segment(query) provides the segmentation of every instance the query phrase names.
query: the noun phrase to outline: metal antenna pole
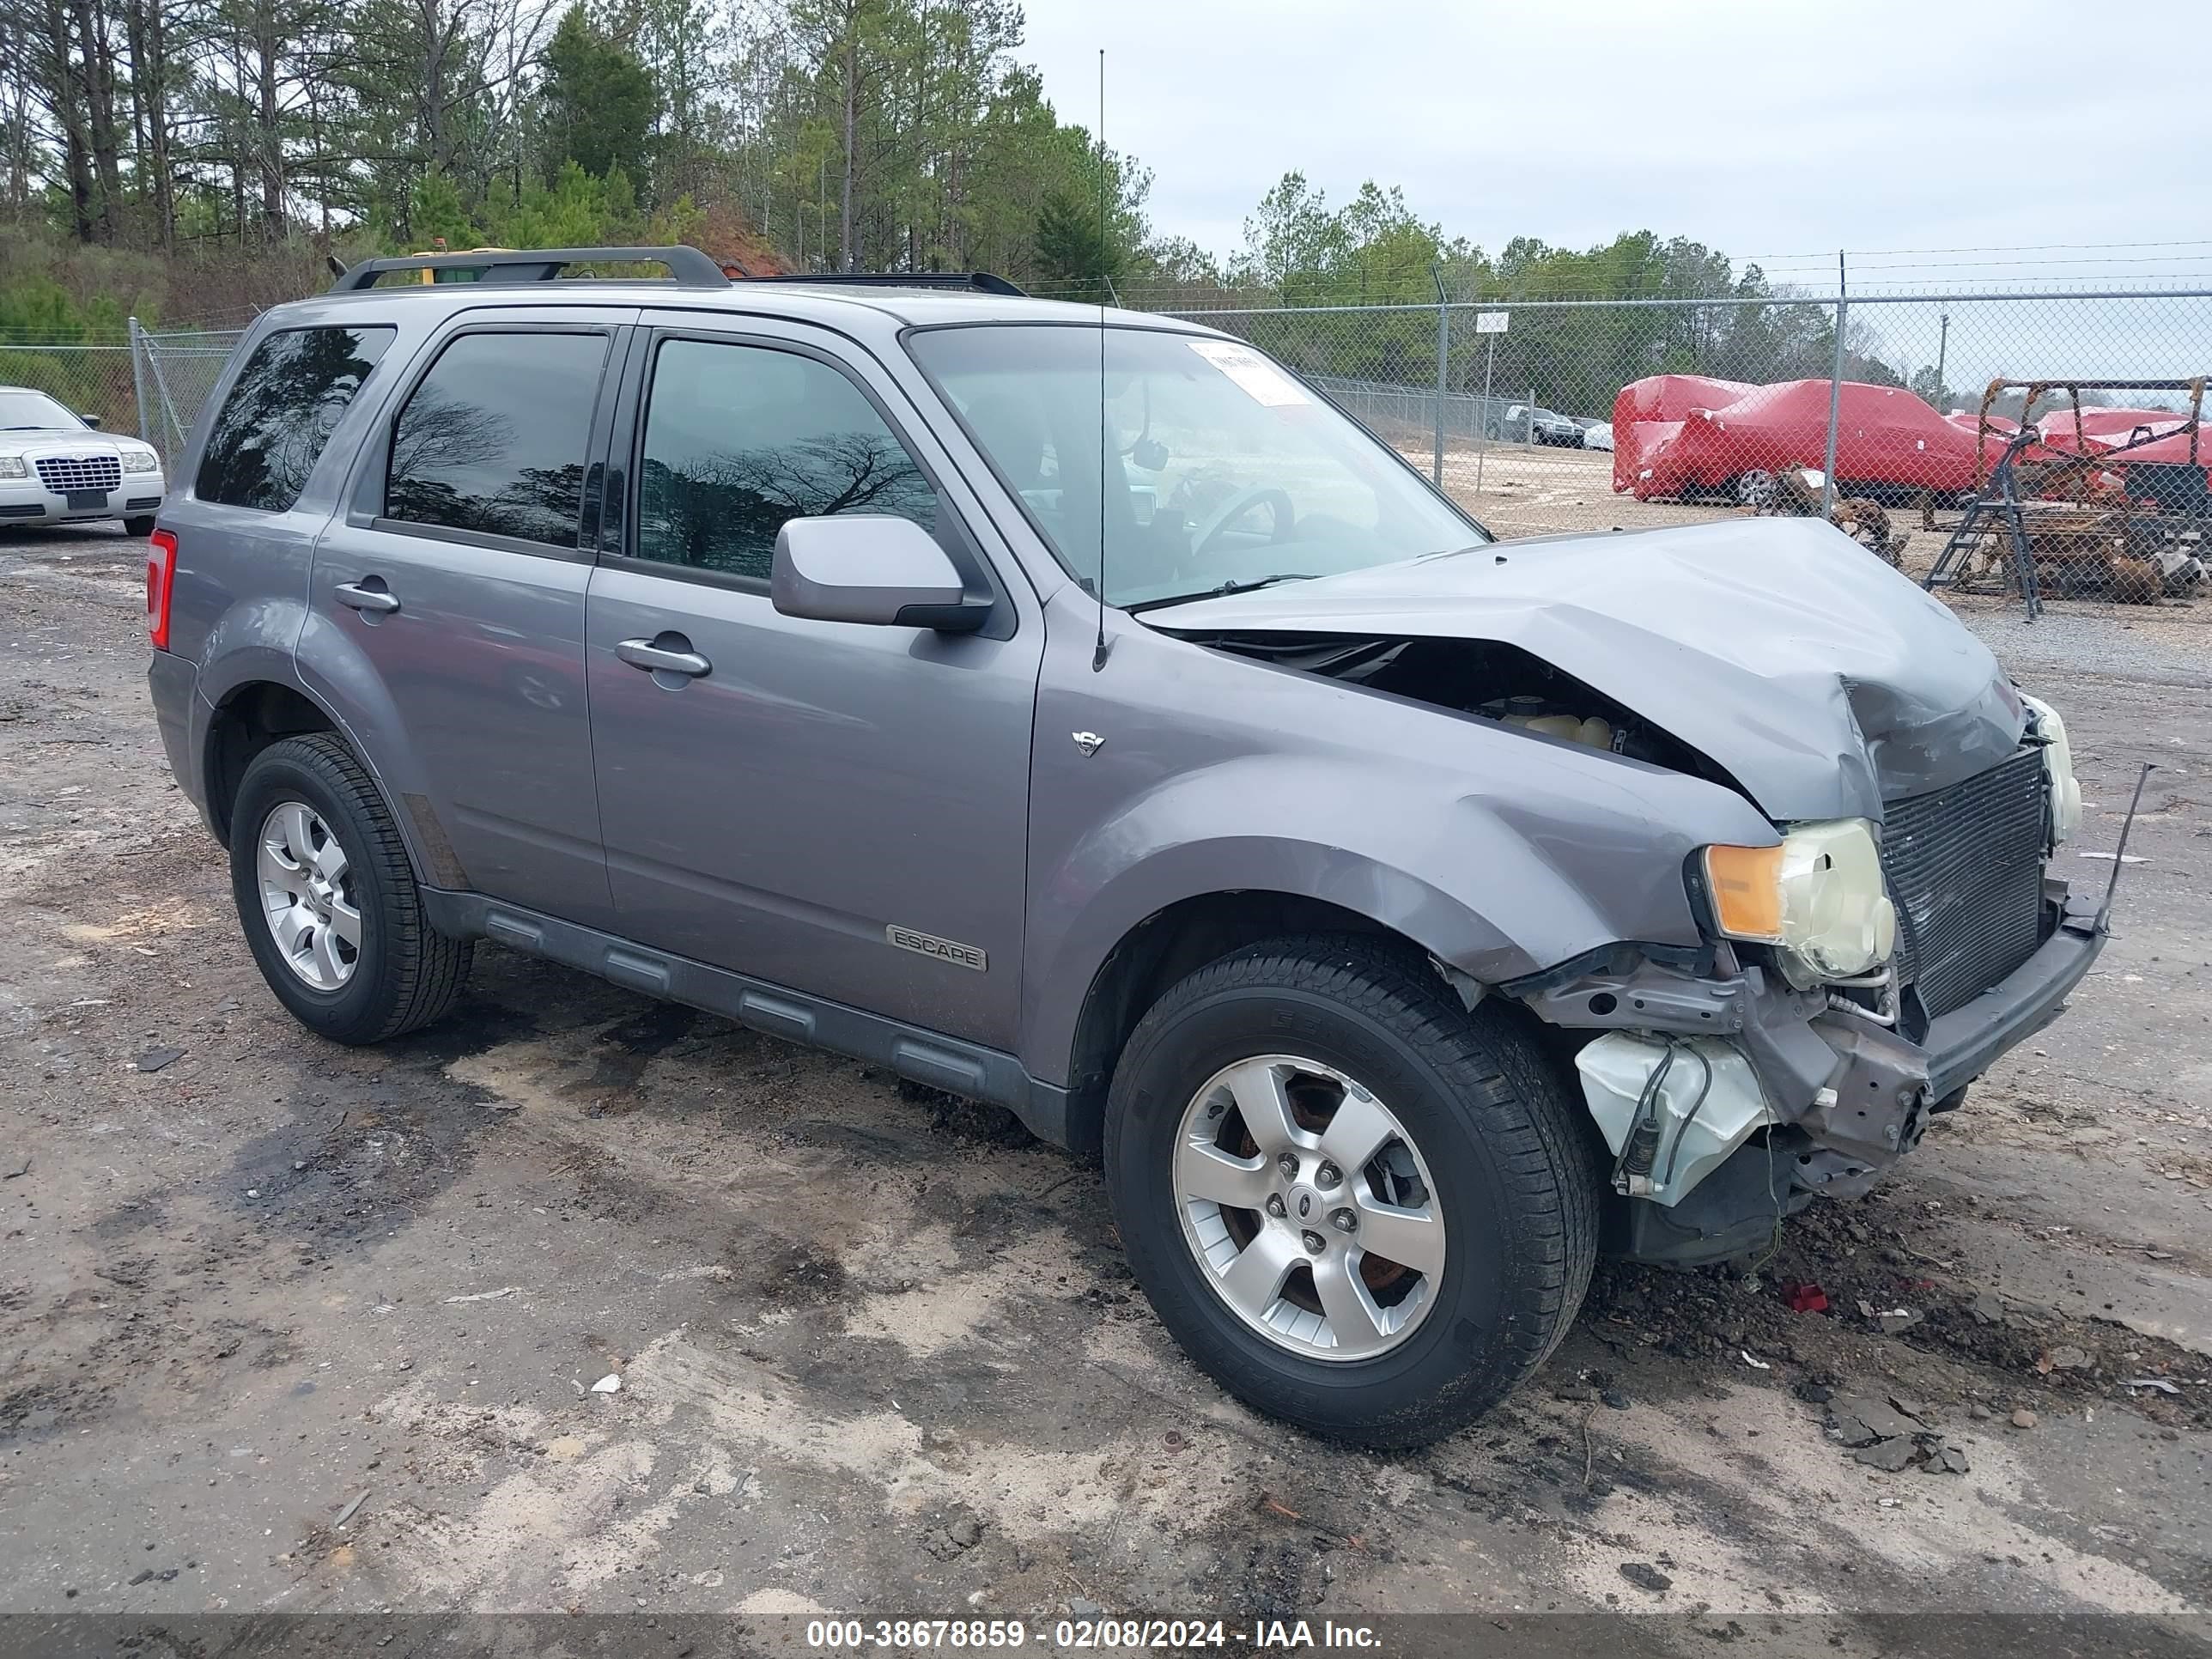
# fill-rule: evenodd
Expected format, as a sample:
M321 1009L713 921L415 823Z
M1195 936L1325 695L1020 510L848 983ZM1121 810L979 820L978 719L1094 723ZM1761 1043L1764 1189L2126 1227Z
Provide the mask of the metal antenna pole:
M1105 384L1107 361L1106 309L1103 303L1100 307L1098 349L1099 475L1097 494L1099 545L1096 592L1096 630L1091 668L1094 674L1103 670L1110 652L1106 631L1108 520L1105 495L1108 481L1108 463L1111 457Z
M1104 125L1106 52L1102 47L1098 53L1097 131L1098 135L1100 240L1101 276L1106 276L1104 266L1109 256L1110 217L1109 202L1108 156Z
M1097 488L1099 549L1096 597L1096 631L1091 666L1093 673L1102 672L1109 658L1109 646L1106 632L1108 520L1105 496L1110 453L1105 382L1107 362L1106 307L1102 301L1099 321L1098 391L1100 473ZM1108 199L1107 155L1104 136L1105 50L1101 47L1098 55L1098 137L1101 275L1111 293L1110 279L1103 267L1107 253Z

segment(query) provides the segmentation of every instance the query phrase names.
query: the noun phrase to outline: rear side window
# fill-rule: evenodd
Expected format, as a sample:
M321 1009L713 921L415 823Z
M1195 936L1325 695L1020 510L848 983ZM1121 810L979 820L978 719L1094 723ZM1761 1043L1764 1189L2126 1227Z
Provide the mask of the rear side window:
M938 501L928 479L866 398L839 371L804 354L750 345L672 338L659 347L647 411L641 461L636 556L765 581L770 575L775 538L793 518L854 514L900 515L933 531Z
M197 477L194 493L203 501L275 513L294 506L339 419L392 340L396 331L387 326L354 328L325 326L281 331L264 338L252 352L216 420Z
M383 516L411 523L524 539L569 550L576 548L588 430L609 338L603 333L470 333L453 338L408 398L395 425Z

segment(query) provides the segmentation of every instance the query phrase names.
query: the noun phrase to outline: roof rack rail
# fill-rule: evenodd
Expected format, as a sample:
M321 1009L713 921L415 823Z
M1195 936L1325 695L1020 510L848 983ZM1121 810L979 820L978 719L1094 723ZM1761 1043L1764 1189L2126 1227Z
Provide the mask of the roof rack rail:
M1027 297L1026 291L1008 279L984 271L962 272L927 272L898 273L822 272L768 275L741 279L753 282L825 285L934 289L973 291L1011 297Z
M484 283L504 284L558 280L568 267L580 264L605 262L655 263L665 266L674 284L688 287L723 288L731 281L720 265L705 252L687 246L514 250L483 249L373 258L358 263L337 276L331 292L372 289L384 274L395 271L483 270Z

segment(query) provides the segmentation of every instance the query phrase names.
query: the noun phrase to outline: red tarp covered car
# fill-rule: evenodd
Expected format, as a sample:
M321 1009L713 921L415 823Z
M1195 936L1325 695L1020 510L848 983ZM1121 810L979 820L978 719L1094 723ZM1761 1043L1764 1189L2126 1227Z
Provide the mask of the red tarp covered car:
M1692 409L1717 409L1725 407L1759 388L1752 384L1696 375L1672 374L1648 377L1626 385L1616 397L1613 416L1616 426L1642 421L1676 422L1684 419Z
M2185 424L2185 416L2174 410L2161 410L2085 407L2080 410L2078 435L2075 410L2071 407L2045 414L2036 422L2045 444L2051 448L2072 452L2081 447L2084 440L2091 451L2110 449L2126 443L2138 428L2148 428L2148 436L2161 437Z
M1649 418L1642 429L1627 434L1616 417L1615 488L1644 500L1696 491L1730 491L1746 473L1823 465L1832 385L1826 380L1803 380L1752 388L1720 408L1692 406L1665 420ZM1905 389L1847 382L1842 385L1835 471L1844 491L1874 488L1958 495L1973 489L1976 469L1975 433L1942 416L1924 401ZM1639 382L1620 392L1615 409L1658 403L1657 394L1638 392L1650 382Z
M1613 488L1618 494L1631 491L1636 477L1648 464L1645 453L1678 433L1680 422L1693 410L1722 409L1758 388L1750 384L1703 376L1674 374L1647 377L1624 386L1616 396L1612 421L1615 447Z
M2206 470L2209 480L2212 480L2212 438L2201 429L2193 435L2185 430L2171 430L2152 441L2127 449L2124 456L2113 464L2111 476L2124 479L2136 464L2186 465L2192 462ZM2125 432L2110 438L2100 447L2094 429L2088 436L2093 450L2101 447L2109 449L2127 440ZM2195 437L2195 454L2191 453L2191 437Z

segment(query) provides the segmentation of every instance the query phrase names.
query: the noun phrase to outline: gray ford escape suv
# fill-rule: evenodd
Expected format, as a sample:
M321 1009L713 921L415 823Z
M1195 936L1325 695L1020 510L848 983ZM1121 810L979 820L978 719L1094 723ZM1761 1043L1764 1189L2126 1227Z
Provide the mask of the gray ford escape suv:
M1200 1366L1261 1409L1352 1441L1402 1446L1464 1425L1538 1365L1572 1319L1599 1249L1685 1263L1751 1250L1813 1196L1859 1194L2002 1053L2051 1019L2101 947L2101 917L2047 871L2080 811L2063 728L1938 604L1822 523L1764 518L1632 534L1495 543L1373 436L1250 346L1194 325L1024 299L994 278L730 282L692 249L571 251L373 262L255 325L204 415L149 555L152 694L173 772L228 848L240 919L270 988L306 1027L343 1043L375 1042L446 1013L483 939L1012 1109L1042 1137L1098 1158L1131 1264L1164 1322ZM661 281L563 278L587 259L665 264Z

